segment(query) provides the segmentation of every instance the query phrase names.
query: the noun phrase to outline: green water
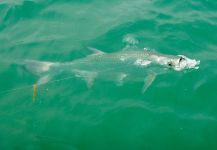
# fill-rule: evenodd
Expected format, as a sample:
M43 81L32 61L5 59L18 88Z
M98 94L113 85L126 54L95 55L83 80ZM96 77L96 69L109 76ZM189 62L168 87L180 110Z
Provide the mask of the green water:
M0 7L0 143L0 150L45 150L67 149L74 150L133 150L153 150L166 149L164 150L185 149L198 150L202 149L217 150L217 96L216 92L217 78L217 0L184 0L180 1L174 0L91 0L0 0ZM18 65L27 59L32 59L44 61L66 62L85 57L90 53L88 46L95 47L109 53L120 51L126 47L126 45L139 48L149 47L162 53L175 55L182 54L201 61L200 69L189 72L176 72L159 75L145 93L141 93L143 81L128 82L119 87L112 81L96 79L92 87L88 89L84 81L78 77L42 85L37 90L37 96L35 102L32 101L32 85L38 78Z

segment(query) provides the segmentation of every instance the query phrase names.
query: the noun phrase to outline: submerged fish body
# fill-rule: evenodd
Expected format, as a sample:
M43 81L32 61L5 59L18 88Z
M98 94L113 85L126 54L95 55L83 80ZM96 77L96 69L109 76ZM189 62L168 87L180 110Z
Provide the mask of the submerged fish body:
M25 63L26 68L35 74L39 75L41 77L38 81L38 84L42 84L48 82L55 74L63 72L68 72L73 74L77 77L83 78L87 82L87 86L90 87L92 86L96 78L101 78L107 80L114 80L118 85L122 85L126 81L144 81L144 85L143 92L148 88L155 79L156 75L160 74L165 73L171 70L180 71L187 69L197 69L200 62L182 55L175 56L171 55L166 55L155 52L149 50L139 51L122 51L108 54L98 50L91 48L92 51L94 51L94 54L88 56L71 62L62 63L56 62L57 63L48 62L44 62L32 60L27 60ZM172 69L166 69L170 67Z

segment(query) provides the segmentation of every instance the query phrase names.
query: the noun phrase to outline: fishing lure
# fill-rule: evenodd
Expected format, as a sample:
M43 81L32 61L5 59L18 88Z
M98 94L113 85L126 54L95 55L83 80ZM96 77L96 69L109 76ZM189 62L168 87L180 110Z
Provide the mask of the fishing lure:
M33 84L33 102L35 102L37 94L37 84Z

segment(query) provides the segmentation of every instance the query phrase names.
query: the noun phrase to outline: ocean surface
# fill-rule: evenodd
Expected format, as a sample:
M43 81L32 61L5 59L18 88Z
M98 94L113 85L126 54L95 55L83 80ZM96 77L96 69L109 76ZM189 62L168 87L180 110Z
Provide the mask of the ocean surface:
M144 150L181 150L185 149L196 150L217 150L217 37L217 0L109 0L0 0L0 150L7 150ZM92 52L86 47L93 47L101 50L106 53L112 53L124 50L126 48L138 49L149 48L164 54L176 55L181 54L201 61L198 70L176 72L172 71L167 74L158 75L154 81L144 93L141 92L144 80L130 81L118 86L113 80L95 79L92 86L88 87L84 80L71 74L63 74L44 84L37 86L35 92L32 85L37 82L38 76L24 69L21 64L26 60L36 60L54 62L68 62L87 57Z

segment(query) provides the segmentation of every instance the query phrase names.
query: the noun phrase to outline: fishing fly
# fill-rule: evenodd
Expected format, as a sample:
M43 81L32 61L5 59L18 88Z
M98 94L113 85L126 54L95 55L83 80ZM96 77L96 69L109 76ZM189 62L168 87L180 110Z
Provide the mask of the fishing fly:
M37 92L37 84L33 84L33 102L37 101L36 100Z

